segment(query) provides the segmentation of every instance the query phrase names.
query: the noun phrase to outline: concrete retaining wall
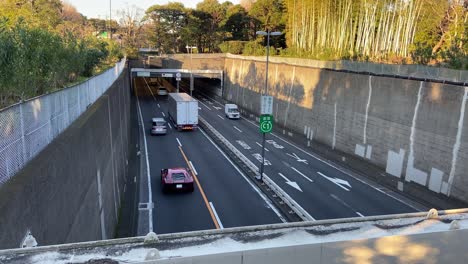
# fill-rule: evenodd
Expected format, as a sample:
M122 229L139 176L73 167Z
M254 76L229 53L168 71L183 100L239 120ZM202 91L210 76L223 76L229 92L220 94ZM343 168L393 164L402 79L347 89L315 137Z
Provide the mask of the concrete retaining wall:
M40 245L56 244L112 238L118 219L119 207L127 171L130 99L127 69L123 73L106 93L102 96L81 116L8 182L0 187L0 248L18 248L29 230Z
M303 147L311 146L315 142L325 144L328 148L340 151L376 165L386 172L375 177L395 179L399 189L405 191L405 185L410 182L415 183L435 193L468 201L468 194L465 190L468 186L468 142L466 110L466 100L468 96L468 87L401 79L331 71L312 67L291 65L277 61L269 64L269 80L268 93L275 97L273 111L276 126L287 128L282 132L298 139ZM225 61L226 76L224 98L238 104L249 111L259 114L260 94L265 85L265 63L261 61L227 57Z

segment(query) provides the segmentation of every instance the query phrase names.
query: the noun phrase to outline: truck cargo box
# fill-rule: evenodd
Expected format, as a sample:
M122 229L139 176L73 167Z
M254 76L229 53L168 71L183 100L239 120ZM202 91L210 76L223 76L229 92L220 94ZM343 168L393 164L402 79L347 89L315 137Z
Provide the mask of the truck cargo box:
M197 128L198 124L198 101L189 95L185 93L169 93L168 100L168 113L170 119L178 130L193 130Z

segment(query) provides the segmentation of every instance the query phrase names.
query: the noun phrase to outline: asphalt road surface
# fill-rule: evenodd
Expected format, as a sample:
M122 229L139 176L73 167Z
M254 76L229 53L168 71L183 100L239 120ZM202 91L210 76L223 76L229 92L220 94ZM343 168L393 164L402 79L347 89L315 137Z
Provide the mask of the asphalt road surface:
M384 191L380 187L367 183L361 179L354 177L349 173L335 165L323 160L315 155L281 137L268 134L265 146L265 174L273 180L309 213L315 220L339 218L380 215L415 212L419 209L411 206L401 197L394 196ZM216 129L249 159L260 167L262 148L262 139L257 123L247 119L233 120L228 119L224 113L224 106L213 97L199 92L194 96L199 100L201 108L199 114Z
M278 211L272 206L270 201L242 174L208 137L201 129L195 131L179 132L173 128L172 123L168 130L167 135L151 136L151 117L164 117L168 122L167 97L156 96L156 89L152 89L145 78L136 78L134 83L137 88L137 96L145 128L151 184L152 201L154 205L152 212L152 221L154 233L168 233L231 227L267 224L284 222ZM177 193L163 194L161 190L160 175L161 168L181 167L192 168L193 175L198 179L199 185L195 184L195 191L191 193Z

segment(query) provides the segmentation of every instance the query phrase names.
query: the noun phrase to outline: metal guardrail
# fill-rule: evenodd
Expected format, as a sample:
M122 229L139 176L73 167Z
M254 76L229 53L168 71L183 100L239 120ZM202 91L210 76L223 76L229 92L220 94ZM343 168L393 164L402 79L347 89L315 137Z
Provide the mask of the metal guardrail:
M16 104L0 110L0 185L7 181L20 170L62 132L86 110L88 106L95 102L112 84L120 75L125 66L126 60L125 58L113 67L98 75L82 83L48 94L33 98L21 103Z
M279 198L304 221L314 221L315 219L304 209L295 201L280 187L273 181L267 175L263 174L263 181ZM204 119L201 117L199 117L200 122L204 124L206 128L210 130L226 147L252 171L258 175L259 171L258 167L254 164L242 153L235 147L223 136L212 126Z

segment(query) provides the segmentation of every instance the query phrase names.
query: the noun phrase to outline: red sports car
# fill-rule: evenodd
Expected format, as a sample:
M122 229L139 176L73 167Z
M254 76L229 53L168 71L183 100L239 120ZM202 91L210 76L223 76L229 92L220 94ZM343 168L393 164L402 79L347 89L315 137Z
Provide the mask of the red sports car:
M191 174L187 169L183 168L171 168L167 169L161 169L161 184L163 192L174 191L185 191L194 192L194 185L193 178Z

